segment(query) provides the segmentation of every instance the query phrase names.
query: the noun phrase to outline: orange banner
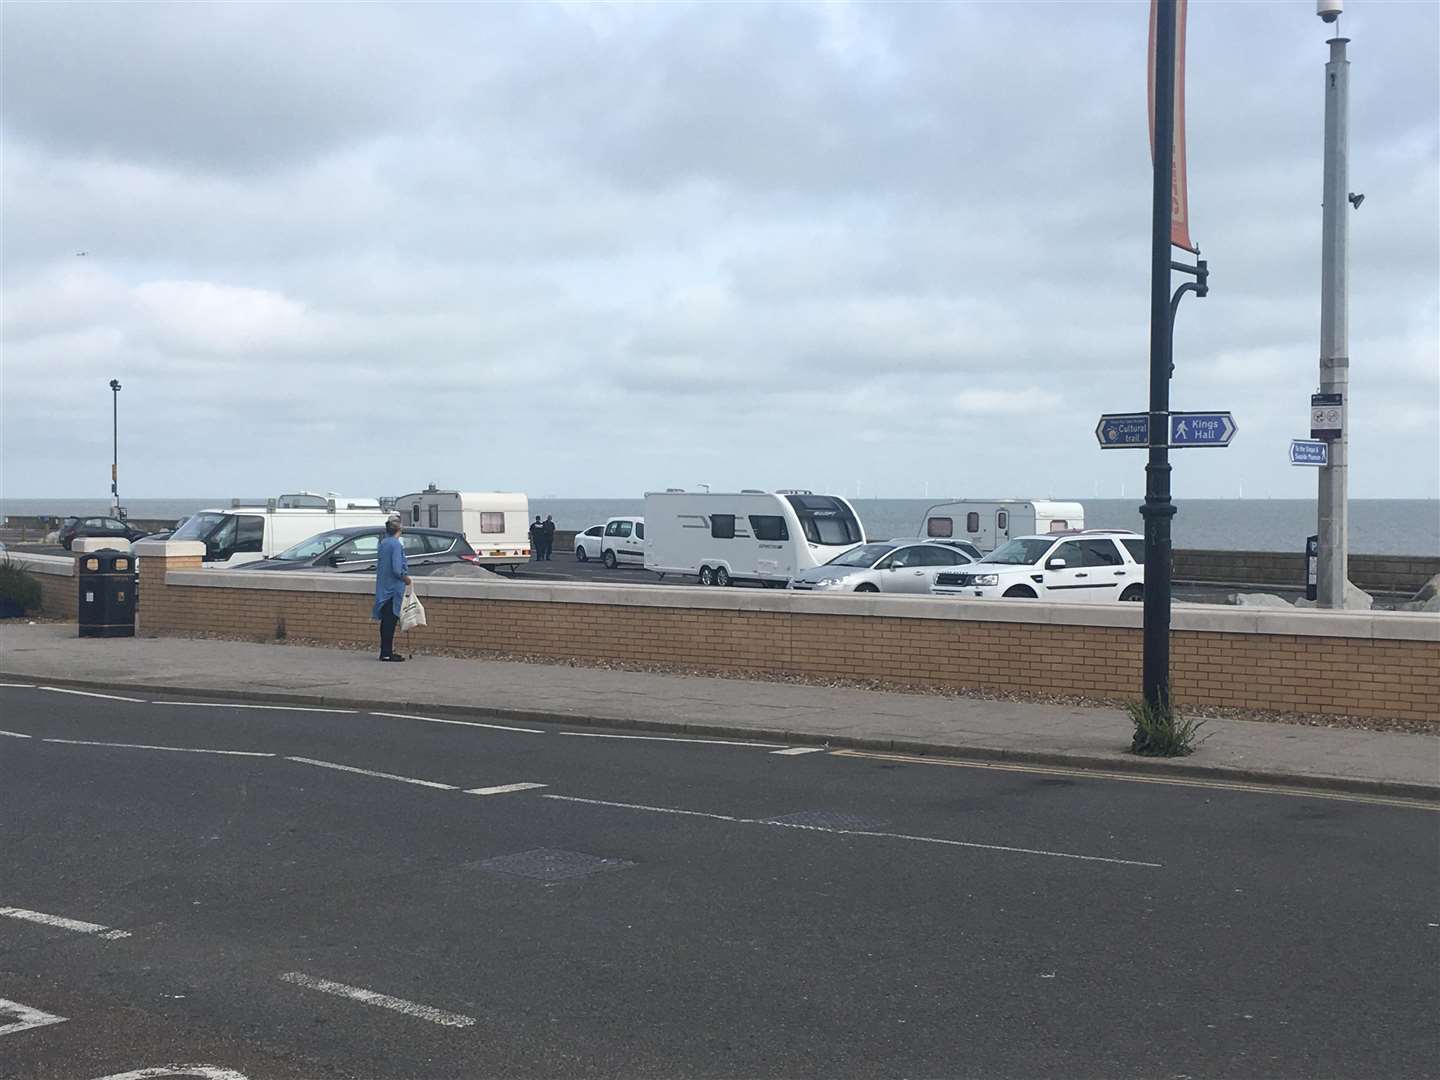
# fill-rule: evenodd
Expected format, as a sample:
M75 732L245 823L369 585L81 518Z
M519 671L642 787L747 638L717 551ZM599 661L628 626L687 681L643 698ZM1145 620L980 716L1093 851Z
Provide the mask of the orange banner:
M1171 241L1173 245L1198 254L1198 249L1190 240L1189 229L1185 120L1185 51L1187 0L1175 0L1176 34L1174 96L1174 127L1171 214ZM1154 156L1156 36L1158 0L1151 0L1150 13L1148 70L1148 105L1152 161Z

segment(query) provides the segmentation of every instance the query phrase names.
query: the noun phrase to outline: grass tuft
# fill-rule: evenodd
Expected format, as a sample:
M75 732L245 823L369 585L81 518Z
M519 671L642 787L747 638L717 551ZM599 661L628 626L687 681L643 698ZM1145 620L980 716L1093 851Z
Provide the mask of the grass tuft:
M1134 726L1131 752L1143 756L1170 757L1191 755L1202 740L1197 735L1207 721L1183 717L1171 702L1162 708L1156 708L1149 701L1142 701L1127 703L1126 708Z

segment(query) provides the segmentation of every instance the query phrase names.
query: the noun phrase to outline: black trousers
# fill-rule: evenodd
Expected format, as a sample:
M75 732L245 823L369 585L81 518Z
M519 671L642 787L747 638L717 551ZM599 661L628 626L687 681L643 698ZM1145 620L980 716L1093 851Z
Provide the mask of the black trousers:
M399 617L394 611L393 604L387 602L382 609L380 621L380 655L382 659L393 655L393 640Z

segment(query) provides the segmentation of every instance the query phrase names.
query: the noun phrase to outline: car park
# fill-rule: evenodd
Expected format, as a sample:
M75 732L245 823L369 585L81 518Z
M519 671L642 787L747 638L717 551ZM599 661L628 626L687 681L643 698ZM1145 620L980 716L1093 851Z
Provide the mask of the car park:
M358 573L373 573L376 568L379 543L386 534L384 526L361 526L336 529L317 534L268 559L246 563L236 568L248 571L292 571ZM476 554L461 532L420 528L404 530L399 538L413 576L443 576L470 571L489 573L476 565Z
M601 524L591 526L575 535L575 556L578 562L585 562L600 559L602 554L602 542L605 526Z
M871 543L860 545L819 567L805 571L791 579L787 587L794 591L875 592L898 594L929 595L936 576L940 573L971 564L970 555L951 547L922 542L906 543Z
M970 566L942 572L936 578L932 591L935 595L985 599L1004 598L1044 599L1053 602L1089 603L1142 601L1144 593L1144 540L1139 534L1124 530L1087 530L1017 537Z
M72 516L65 519L59 531L59 542L66 550L70 550L75 539L83 538L112 538L124 541L128 544L144 537L146 533L142 530L133 527L119 517L100 516L76 517Z
M601 559L606 568L613 569L620 565L644 565L646 542L645 517L621 516L608 519L601 535Z

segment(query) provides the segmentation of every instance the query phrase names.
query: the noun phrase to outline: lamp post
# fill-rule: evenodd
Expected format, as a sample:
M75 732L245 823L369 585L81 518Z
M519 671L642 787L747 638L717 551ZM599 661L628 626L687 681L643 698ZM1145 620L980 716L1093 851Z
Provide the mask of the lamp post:
M122 387L118 380L113 379L108 383L112 393L112 478L111 489L114 513L118 518L120 511L120 505L118 497L118 394Z

